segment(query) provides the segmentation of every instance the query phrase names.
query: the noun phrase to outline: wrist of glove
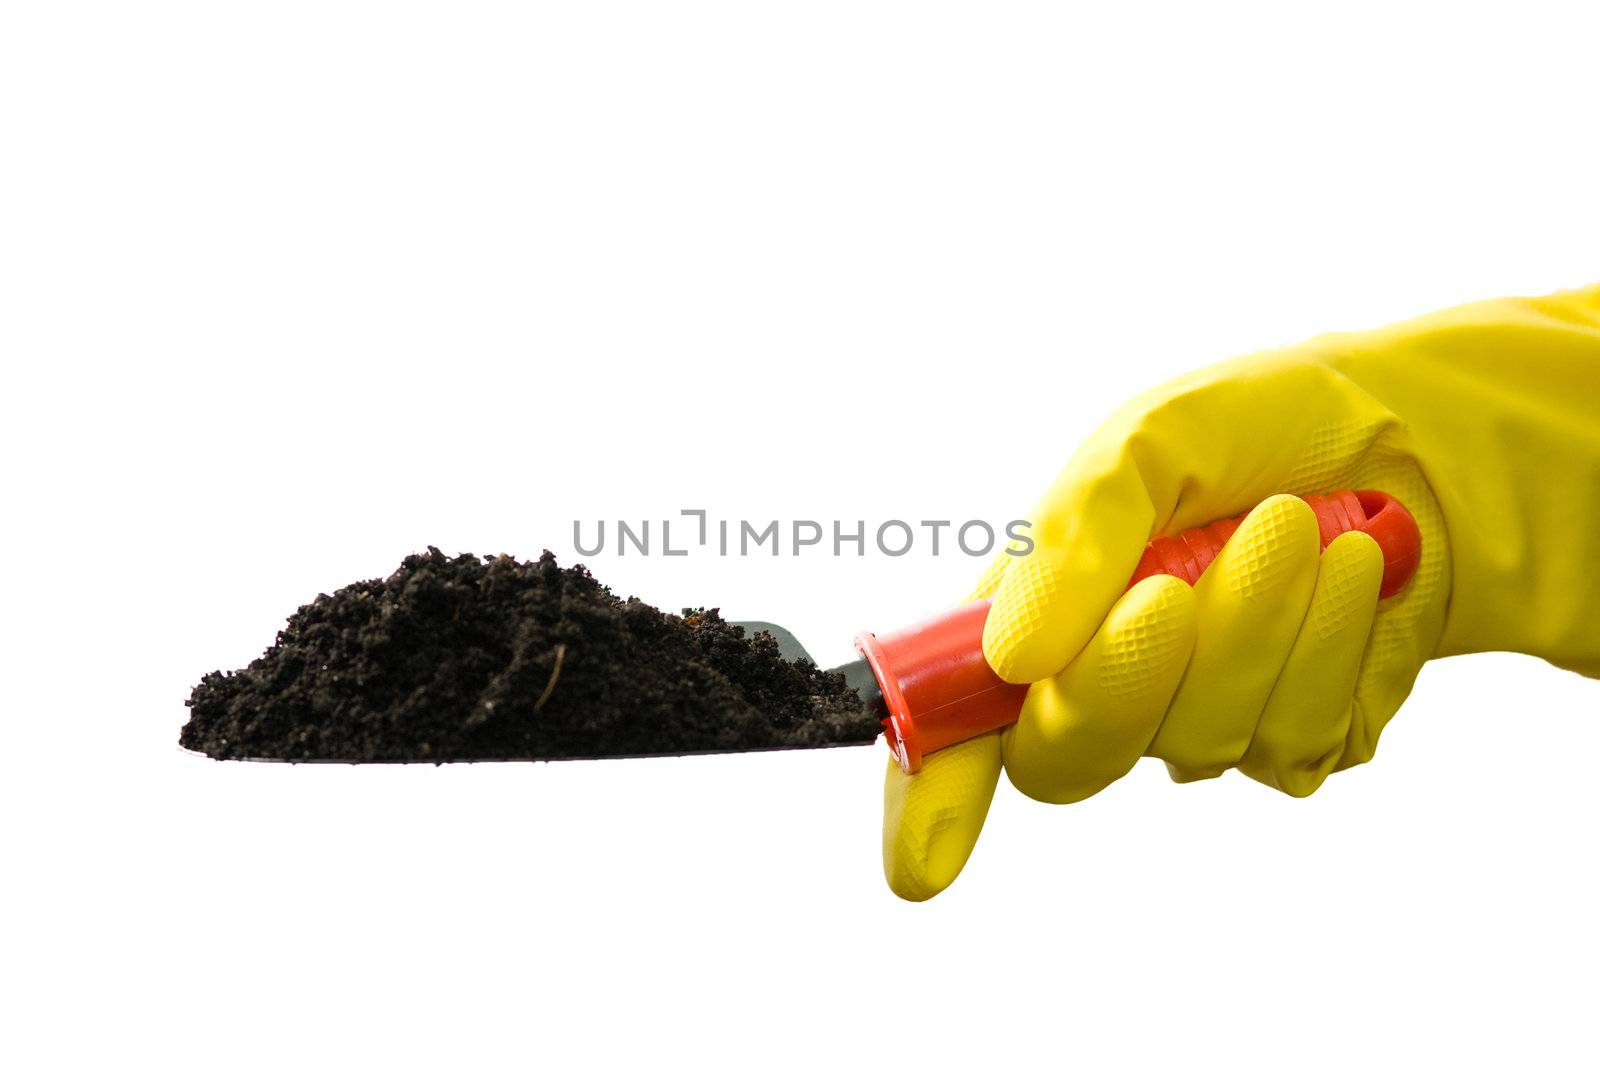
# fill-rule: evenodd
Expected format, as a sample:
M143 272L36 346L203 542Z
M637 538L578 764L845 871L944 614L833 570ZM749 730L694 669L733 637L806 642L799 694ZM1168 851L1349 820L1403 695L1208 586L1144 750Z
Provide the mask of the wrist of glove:
M1436 655L1504 648L1526 651L1584 670L1600 662L1594 635L1600 588L1585 558L1600 523L1600 292L1600 287L1540 300L1472 305L1371 333L1327 336L1290 349L1230 361L1175 380L1126 404L1080 448L1032 515L1035 550L1026 557L1000 556L974 595L993 597L983 650L998 675L1032 685L1015 726L930 756L916 777L890 766L885 789L885 869L892 889L911 900L932 896L954 880L975 842L1002 766L1022 793L1054 804L1083 800L1127 772L1141 755L1162 758L1176 781L1205 780L1233 768L1295 796L1309 795L1333 772L1371 759L1381 731L1405 699L1422 664ZM1319 554L1316 521L1299 496L1341 488L1380 489L1402 500L1417 520L1424 547L1415 577L1398 595L1378 601L1382 555L1365 534L1344 534ZM1256 505L1194 588L1163 576L1123 589L1148 539L1243 511Z

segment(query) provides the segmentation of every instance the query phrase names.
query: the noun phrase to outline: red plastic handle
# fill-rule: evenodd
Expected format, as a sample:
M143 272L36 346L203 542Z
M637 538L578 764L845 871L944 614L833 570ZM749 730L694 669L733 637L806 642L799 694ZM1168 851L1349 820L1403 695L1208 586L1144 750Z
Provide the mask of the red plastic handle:
M990 603L982 599L882 637L867 631L857 636L855 644L873 670L884 697L886 735L904 771L917 773L924 755L1011 724L1017 719L1028 686L1006 683L991 671L982 653L982 634ZM1396 499L1380 491L1343 491L1304 498L1316 514L1323 548L1341 534L1355 529L1374 537L1382 551L1385 563L1380 598L1398 593L1414 574L1421 552L1420 534L1414 518ZM1157 574L1169 574L1194 584L1241 522L1241 515L1150 542L1128 585Z
M1342 490L1323 496L1303 497L1317 518L1322 548L1326 548L1337 536L1355 529L1376 539L1386 561L1379 597L1390 597L1399 591L1413 575L1421 555L1420 534L1414 518L1395 498L1383 492ZM1243 515L1150 541L1128 586L1155 574L1170 574L1194 585L1243 520Z

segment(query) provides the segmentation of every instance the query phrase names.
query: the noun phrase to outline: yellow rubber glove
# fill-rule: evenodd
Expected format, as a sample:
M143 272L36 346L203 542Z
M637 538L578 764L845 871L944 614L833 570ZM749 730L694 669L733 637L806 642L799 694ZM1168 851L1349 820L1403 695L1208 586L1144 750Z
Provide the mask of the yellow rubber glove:
M1178 782L1214 777L1231 767L1298 797L1314 792L1329 773L1367 761L1426 659L1493 649L1528 653L1600 677L1600 571L1591 554L1600 542L1600 286L1544 298L1485 301L1367 333L1328 335L1291 348L1229 361L1180 378L1125 405L1083 444L1032 515L1035 550L1025 557L1000 556L973 595L994 597L984 636L985 655L1002 678L1032 684L1016 726L925 757L920 775L905 775L891 760L885 786L884 863L890 887L906 899L927 899L954 881L976 842L1002 766L1022 793L1054 804L1082 800L1126 773L1142 754L1163 758ZM1298 496L1345 488L1387 490L1413 511L1424 549L1416 574L1400 594L1378 602L1382 555L1365 534L1345 534L1319 555L1316 520ZM1148 540L1241 512L1259 502L1196 586L1157 576L1122 592Z

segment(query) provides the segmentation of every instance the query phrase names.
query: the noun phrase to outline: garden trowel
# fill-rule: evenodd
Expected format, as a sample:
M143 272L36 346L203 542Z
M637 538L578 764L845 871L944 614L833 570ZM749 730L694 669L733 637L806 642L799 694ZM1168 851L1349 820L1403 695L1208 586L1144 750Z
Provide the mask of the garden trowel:
M982 635L991 602L976 600L887 635L864 631L856 636L857 659L832 669L844 675L869 709L880 716L893 754L907 774L918 772L925 755L1016 722L1028 686L1004 682L989 666L982 651ZM1318 520L1322 547L1344 532L1359 531L1374 537L1386 562L1379 596L1393 596L1410 580L1420 558L1420 534L1414 518L1396 499L1380 491L1343 491L1305 498ZM1151 541L1128 585L1157 574L1173 575L1193 585L1241 523L1242 515ZM765 630L773 636L785 658L812 660L790 631L767 621L739 621L748 634Z

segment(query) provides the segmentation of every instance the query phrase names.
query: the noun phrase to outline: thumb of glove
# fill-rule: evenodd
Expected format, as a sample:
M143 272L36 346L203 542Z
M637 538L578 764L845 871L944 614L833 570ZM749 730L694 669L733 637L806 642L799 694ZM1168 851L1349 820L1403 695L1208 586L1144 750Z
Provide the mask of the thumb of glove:
M893 893L909 901L925 901L948 887L961 872L977 841L998 782L1002 765L1001 734L991 733L925 756L920 773L907 775L892 756L887 763L884 788L883 861L886 880ZM1013 557L999 553L969 599L979 599L992 595Z

